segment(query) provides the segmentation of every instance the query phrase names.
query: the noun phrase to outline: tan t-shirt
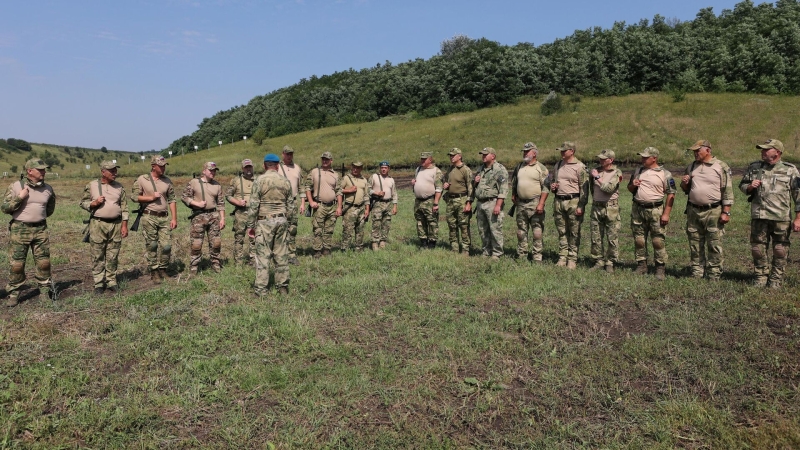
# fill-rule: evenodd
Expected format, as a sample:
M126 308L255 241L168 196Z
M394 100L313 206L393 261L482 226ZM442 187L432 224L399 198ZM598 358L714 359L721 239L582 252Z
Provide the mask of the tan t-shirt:
M191 201L205 201L207 205L203 209L207 211L216 210L220 211L224 209L224 197L221 184L215 180L205 181L200 178L194 178L189 181L183 194L182 199L185 204L191 208Z
M714 158L708 163L696 163L694 169L691 174L691 188L689 194L689 201L695 205L704 206L719 202L726 204L733 204L732 194L727 198L723 198L723 193L728 184L728 169L722 165L718 159Z
M168 209L168 203L176 203L173 184L168 177L163 176L154 181L157 192L161 193L161 197L151 202L147 203L145 210L151 212L166 212ZM151 181L151 174L146 174L138 177L133 186L132 200L137 202L140 195L148 197L154 195L153 184Z
M575 162L569 163L561 163L557 164L557 171L558 171L556 180L558 183L558 195L568 195L579 194L581 189L581 172L585 172L585 165L576 159Z
M545 166L538 162L534 164L526 164L518 170L516 180L516 193L518 200L526 201L541 196L542 193L550 190L546 188L546 182L548 171Z
M293 195L291 196L296 197L300 191L300 188L302 180L302 168L298 164L294 163L291 165L287 165L281 162L278 172L286 177L289 181L292 188Z
M619 197L619 189L618 189L622 174L615 166L611 166L610 170L605 171L601 168L597 168L600 178L593 181L593 200L599 202L604 202L617 201ZM606 191L611 190L611 192Z
M429 168L425 169L420 168L415 176L415 183L413 187L413 191L417 199L425 199L433 197L436 192L441 192L442 179L441 172L435 165L431 165Z
M94 212L94 216L105 219L115 219L122 216L122 220L128 220L128 209L123 186L119 183L115 181L109 184L103 184L98 180L93 180L88 185L89 192L91 196L89 200L90 203L97 199L101 194L105 197L105 202L98 208ZM102 188L98 189L99 184Z
M54 201L55 195L52 187L42 182L39 186L33 186L28 183L28 197L22 201L20 205L12 214L13 220L28 223L35 223L43 221L47 218L47 205L49 201ZM14 195L18 197L19 193L22 189L20 182L14 182L11 186Z
M383 191L385 195L380 199L387 200L392 200L394 204L398 203L398 197L395 182L393 178L389 176L385 177L377 173L372 175L371 179L372 185L372 192L379 192Z
M669 182L672 178L671 173L662 167L658 167L654 169L646 169L640 166L634 174L634 178L639 178L641 183L636 192L634 198L637 202L644 203L655 203L664 200L665 194L675 194L674 181L672 187Z
M351 174L346 174L341 181L341 190L354 186L358 187L355 193L347 194L343 194L343 205L353 205L358 206L363 205L365 200L368 199L368 188L369 190L368 181L362 176L356 177Z
M327 203L336 201L338 190L338 174L333 170L324 170L320 168L315 168L310 171L305 183L306 187L306 192L310 191L315 201ZM320 184L321 177L321 186Z

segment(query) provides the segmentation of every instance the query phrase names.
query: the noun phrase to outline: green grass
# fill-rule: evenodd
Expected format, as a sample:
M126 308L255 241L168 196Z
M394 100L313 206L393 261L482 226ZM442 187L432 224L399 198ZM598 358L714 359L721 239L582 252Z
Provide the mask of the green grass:
M795 448L800 446L798 403L800 326L797 296L800 274L793 252L785 289L773 292L750 287L747 202L738 192L733 219L725 235L725 272L722 283L697 282L686 277L685 196L679 193L667 234L668 278L664 283L633 274L633 250L627 218L621 233L623 268L612 276L588 270L586 259L574 273L553 266L556 237L550 218L545 233L546 264L534 266L505 258L499 262L458 256L444 249L417 251L410 192L404 191L386 251L338 254L316 261L309 256L310 220L300 219L301 265L291 267L290 297L252 297L253 269L227 265L219 275L208 272L192 280L174 279L159 287L149 287L146 275L126 281L121 297L92 298L86 247L78 243L83 213L77 206L83 182L63 180L54 183L60 204L51 222L55 280L62 288L62 299L54 306L29 301L0 314L0 448L269 448L322 448ZM137 232L124 241L120 270L144 269L143 241ZM175 262L188 262L187 213L182 206L174 238ZM505 253L513 254L516 244L513 220L505 220ZM223 255L230 258L232 235L225 229ZM584 224L581 255L588 253L588 224ZM630 197L623 193L623 218L629 217ZM446 224L441 222L440 243L446 241Z

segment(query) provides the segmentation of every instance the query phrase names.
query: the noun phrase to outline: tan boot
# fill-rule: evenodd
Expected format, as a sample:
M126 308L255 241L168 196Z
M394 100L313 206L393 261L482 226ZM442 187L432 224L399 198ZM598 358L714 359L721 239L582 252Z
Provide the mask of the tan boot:
M19 292L17 291L13 291L9 296L5 303L6 307L13 307L17 306L19 302L18 297L19 299Z
M376 251L380 249L379 243L373 242L371 245L371 247L372 251Z
M284 296L288 295L288 288L284 286L277 288L277 293L282 296Z
M647 274L648 270L647 263L646 261L639 261L636 270L635 268L635 273L644 275Z
M615 271L613 262L608 262L605 267L605 271L610 274L613 274Z
M556 266L561 267L565 267L567 264L566 258L559 258L556 264Z
M162 280L162 277L159 270L151 270L150 274L151 276L151 281L155 284L161 284Z
M567 262L566 268L569 270L575 270L577 267L576 261L573 261L571 260Z
M166 280L169 279L169 275L167 273L166 269L162 268L158 270L159 275L162 280Z
M385 241L381 241L379 247L382 249L386 247L386 243Z
M597 260L593 266L589 269L593 271L604 269L605 265L603 260Z
M658 265L656 266L655 277L660 281L664 281L666 277L665 274L665 266L663 265Z

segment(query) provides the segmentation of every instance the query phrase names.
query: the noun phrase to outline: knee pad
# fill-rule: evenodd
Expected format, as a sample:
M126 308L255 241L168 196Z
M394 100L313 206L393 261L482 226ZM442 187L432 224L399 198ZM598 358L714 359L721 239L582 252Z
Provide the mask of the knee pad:
M191 243L191 251L194 252L199 252L203 249L202 248L203 241L198 239L193 239Z
M537 228L533 230L533 235L534 239L539 240L543 239L542 238L542 231L539 229Z
M289 235L294 236L298 235L297 234L297 226L295 225L291 225L288 231Z
M634 243L636 248L644 248L646 244L643 236L637 236L636 238L635 236Z
M12 261L10 267L10 269L11 273L17 275L24 274L24 262L20 261Z
M38 269L43 272L49 272L51 267L51 264L49 259L43 259L36 262L37 266Z
M653 245L653 249L660 250L665 248L665 243L663 239L659 237L655 237L652 241Z
M757 246L755 245L751 247L751 252L753 259L763 259L764 255L761 246Z
M782 259L786 258L788 251L787 253L787 248L782 244L778 244L774 246L773 251L775 258Z
M147 244L147 250L151 252L154 252L158 250L158 243L157 241L153 241Z
M212 247L215 251L219 251L221 248L221 239L217 237L212 239Z
M171 253L171 244L167 244L162 247L162 254L167 255Z
M517 236L518 240L522 240L526 239L526 232L518 229L517 232Z

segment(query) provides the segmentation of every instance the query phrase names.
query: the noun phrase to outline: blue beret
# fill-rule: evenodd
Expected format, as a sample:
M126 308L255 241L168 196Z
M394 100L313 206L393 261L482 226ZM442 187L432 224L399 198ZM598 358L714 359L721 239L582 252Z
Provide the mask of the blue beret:
M264 162L280 162L280 160L278 156L274 154L270 153L271 154L267 154L264 158Z
M386 166L388 167L390 165L388 161L381 161L379 164L379 166Z

